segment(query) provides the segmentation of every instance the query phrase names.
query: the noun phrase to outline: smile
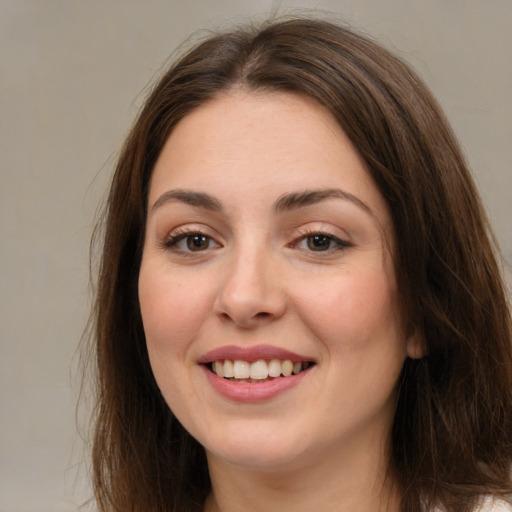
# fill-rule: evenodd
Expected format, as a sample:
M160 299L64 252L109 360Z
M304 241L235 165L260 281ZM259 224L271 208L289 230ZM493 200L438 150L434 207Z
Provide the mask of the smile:
M217 360L209 365L210 370L218 376L235 381L248 382L259 382L267 380L270 378L287 377L298 374L309 367L311 363L304 361L293 362L288 359L284 360L274 359L267 361L262 359L252 362L241 360Z
M226 398L239 402L259 402L272 399L293 388L316 366L316 362L310 357L302 355L277 347L266 345L261 345L246 347L232 345L217 348L200 357L198 361L199 365L203 370L206 378L215 391Z

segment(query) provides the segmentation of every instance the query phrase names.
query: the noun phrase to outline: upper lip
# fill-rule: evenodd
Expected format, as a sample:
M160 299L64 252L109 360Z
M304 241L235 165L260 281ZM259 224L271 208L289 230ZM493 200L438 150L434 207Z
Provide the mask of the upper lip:
M222 360L238 360L252 362L259 360L269 360L273 359L284 360L290 360L294 362L314 361L311 357L304 356L282 348L268 345L260 345L248 347L243 347L235 345L230 345L214 349L201 356L198 361L199 364L206 364Z

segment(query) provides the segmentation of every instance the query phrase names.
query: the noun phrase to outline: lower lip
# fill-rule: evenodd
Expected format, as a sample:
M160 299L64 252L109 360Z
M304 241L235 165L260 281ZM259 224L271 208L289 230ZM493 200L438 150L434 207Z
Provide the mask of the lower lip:
M232 381L218 376L205 366L201 366L211 386L221 395L233 401L247 403L256 403L266 401L276 397L298 385L303 378L309 373L312 367L297 374L286 377L280 377L259 383L257 382L252 383Z

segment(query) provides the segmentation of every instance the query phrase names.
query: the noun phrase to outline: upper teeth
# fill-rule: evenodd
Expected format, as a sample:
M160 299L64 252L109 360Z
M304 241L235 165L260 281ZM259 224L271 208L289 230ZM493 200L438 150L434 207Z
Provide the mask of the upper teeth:
M238 360L231 360L215 361L212 366L213 371L220 377L242 379L246 379L263 380L269 377L289 376L298 373L307 367L308 363L296 362L294 363L290 360L282 360L273 359L269 361L261 360L253 362Z

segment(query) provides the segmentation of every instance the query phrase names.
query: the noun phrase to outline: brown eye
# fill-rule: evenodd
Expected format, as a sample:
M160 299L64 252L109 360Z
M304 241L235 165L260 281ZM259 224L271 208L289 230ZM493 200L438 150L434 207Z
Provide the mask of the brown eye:
M210 238L199 234L188 236L186 238L186 245L188 250L195 252L205 250L209 248L210 244Z
M325 235L318 234L316 235L309 236L306 238L307 242L307 246L309 250L314 251L325 251L330 249L334 240L330 237Z
M169 250L176 253L195 253L218 248L221 246L212 238L199 232L184 232L169 236L165 242L164 247Z
M331 254L335 251L343 251L353 246L352 244L329 233L317 232L316 233L306 234L299 239L293 242L292 246L303 251L320 253L324 252L326 255Z

